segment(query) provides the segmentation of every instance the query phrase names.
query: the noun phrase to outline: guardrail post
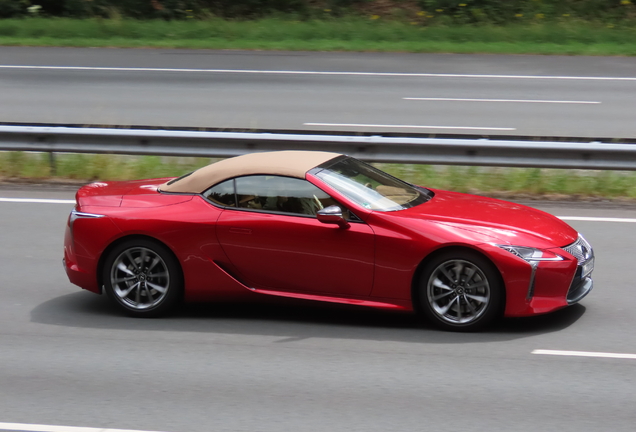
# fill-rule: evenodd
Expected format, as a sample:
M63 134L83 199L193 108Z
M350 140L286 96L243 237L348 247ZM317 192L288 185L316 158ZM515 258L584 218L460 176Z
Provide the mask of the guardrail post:
M56 154L53 152L49 152L49 157L50 175L52 176L56 176L57 174L56 158Z

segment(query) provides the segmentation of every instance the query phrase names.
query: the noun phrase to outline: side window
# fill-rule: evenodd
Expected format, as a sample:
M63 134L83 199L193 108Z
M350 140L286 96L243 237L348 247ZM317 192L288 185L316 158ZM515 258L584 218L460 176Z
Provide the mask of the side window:
M242 208L289 213L315 216L318 210L337 203L330 196L306 180L277 176L256 175L236 178L236 189L238 201L238 207Z
M236 207L235 199L234 180L230 179L214 186L209 189L203 193L203 196L215 203L224 206Z

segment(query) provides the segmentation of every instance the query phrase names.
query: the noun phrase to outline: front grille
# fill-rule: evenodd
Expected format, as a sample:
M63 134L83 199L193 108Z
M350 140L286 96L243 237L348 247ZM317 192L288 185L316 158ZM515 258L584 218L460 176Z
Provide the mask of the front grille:
M592 247L590 245L583 237L579 235L578 239L573 243L569 245L562 248L564 250L569 253L577 259L579 265L585 262L590 259L593 255Z
M572 304L578 302L589 293L593 286L592 280L590 276L593 268L594 258L594 254L591 246L580 234L578 238L574 243L561 248L577 259L577 268L571 284L567 294L567 300L568 304ZM585 268L587 274L582 274Z

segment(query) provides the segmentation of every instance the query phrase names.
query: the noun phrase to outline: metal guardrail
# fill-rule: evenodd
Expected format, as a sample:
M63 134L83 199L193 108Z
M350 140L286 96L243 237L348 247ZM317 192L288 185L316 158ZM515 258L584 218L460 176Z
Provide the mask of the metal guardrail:
M419 138L407 137L357 136L268 133L213 132L99 128L23 126L0 125L0 150L10 151L63 152L83 153L215 157L230 157L252 152L296 149L330 151L342 153L370 162L525 167L619 170L636 170L636 145L619 143L535 141L524 141L481 139Z

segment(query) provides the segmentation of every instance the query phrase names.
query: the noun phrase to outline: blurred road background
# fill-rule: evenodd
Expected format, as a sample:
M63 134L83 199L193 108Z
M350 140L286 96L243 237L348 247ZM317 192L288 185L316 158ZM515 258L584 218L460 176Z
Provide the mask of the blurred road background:
M606 204L534 204L556 215L625 219L621 222L597 220L569 222L586 236L596 250L595 290L580 304L547 316L504 320L498 328L479 334L452 334L422 326L410 315L308 303L186 306L168 319L144 320L121 317L104 298L70 285L62 268L62 238L71 203L0 202L0 422L34 423L178 432L241 431L384 431L401 430L538 431L632 431L636 422L635 359L543 356L531 353L538 349L636 354L634 307L636 208ZM0 121L15 122L324 130L337 130L636 138L636 62L634 58L200 51L0 47ZM0 197L73 200L75 190L2 185Z
M504 320L498 328L478 334L453 334L422 326L410 315L299 302L280 305L200 305L183 307L173 318L140 320L120 316L104 298L70 285L61 265L63 230L72 204L0 202L0 403L1 421L180 432L239 431L389 431L393 430L546 431L633 431L635 398L634 385L636 359L543 356L531 354L535 349L566 350L636 354L636 299L633 295L636 222L571 222L596 248L595 290L579 304L548 316ZM541 203L537 206L560 216L617 217L636 221L636 209L585 204L560 205ZM5 188L0 189L0 196L73 200L74 190Z
M0 47L0 119L5 122L66 123L101 125L137 125L191 127L437 133L500 135L636 138L636 58L613 57L517 56L435 54L274 52L52 48Z

